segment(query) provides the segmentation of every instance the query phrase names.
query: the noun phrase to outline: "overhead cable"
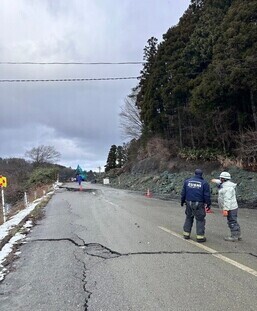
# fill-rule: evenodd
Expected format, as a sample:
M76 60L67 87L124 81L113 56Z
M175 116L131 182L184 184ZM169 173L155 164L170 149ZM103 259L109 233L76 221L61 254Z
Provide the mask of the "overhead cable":
M14 62L10 61L2 62L1 60L0 65L133 65L144 64L147 62L141 61L142 62L134 61L136 62L131 61L123 62L29 62L31 61L23 62Z
M0 83L17 83L21 82L25 83L36 82L76 82L95 81L99 81L118 80L124 80L139 79L139 77L135 77L131 76L133 77L116 77L98 78L73 78L55 79L0 79Z

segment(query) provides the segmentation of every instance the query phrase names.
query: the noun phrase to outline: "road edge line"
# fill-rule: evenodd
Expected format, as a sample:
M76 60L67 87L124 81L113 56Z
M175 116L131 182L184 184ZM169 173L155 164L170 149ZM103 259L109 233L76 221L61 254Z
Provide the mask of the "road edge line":
M257 271L253 269L227 257L218 253L218 251L204 245L191 240L185 240L182 235L179 234L164 227L160 226L158 226L158 228L166 232L187 242L204 250L209 253L215 257L240 269L256 277L257 277Z

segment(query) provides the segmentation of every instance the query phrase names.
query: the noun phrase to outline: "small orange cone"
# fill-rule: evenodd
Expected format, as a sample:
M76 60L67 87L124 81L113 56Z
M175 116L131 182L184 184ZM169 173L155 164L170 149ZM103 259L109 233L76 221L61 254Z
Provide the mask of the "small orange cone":
M150 197L148 198L152 197L152 193L150 191L148 187L146 194L146 197Z

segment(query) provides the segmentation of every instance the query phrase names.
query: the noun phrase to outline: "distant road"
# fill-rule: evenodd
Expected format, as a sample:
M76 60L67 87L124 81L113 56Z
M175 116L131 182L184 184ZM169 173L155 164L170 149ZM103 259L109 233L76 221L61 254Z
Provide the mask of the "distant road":
M188 242L181 237L184 218L184 209L175 201L164 201L147 197L127 191L87 183L83 183L83 191L74 191L63 188L57 191L45 208L45 218L38 223L27 237L27 243L21 246L19 257L14 263L13 269L0 284L0 311L60 311L88 310L93 311L187 311L256 310L257 300L257 241L256 237L257 217L257 210L240 210L239 221L242 229L243 241L235 243L223 241L223 237L228 235L228 228L225 220L217 210L207 216L206 236L208 241L201 245L192 240ZM78 189L77 183L69 183L66 187Z

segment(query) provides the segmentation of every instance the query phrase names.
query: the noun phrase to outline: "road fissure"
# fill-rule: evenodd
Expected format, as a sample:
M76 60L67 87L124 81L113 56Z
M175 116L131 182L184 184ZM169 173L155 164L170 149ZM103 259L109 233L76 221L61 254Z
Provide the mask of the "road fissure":
M141 255L159 255L163 254L170 255L182 254L197 255L211 255L213 254L205 251L148 251L136 252L120 253L109 248L99 243L86 243L80 237L79 239L84 242L82 245L70 238L58 238L56 239L50 238L48 239L39 239L31 240L31 242L59 242L63 241L71 243L78 247L82 248L88 256L97 257L103 259L112 259L122 257ZM228 251L230 252L215 252L215 254L219 255L230 254L243 254L252 256L257 257L254 253L240 252L234 252Z

